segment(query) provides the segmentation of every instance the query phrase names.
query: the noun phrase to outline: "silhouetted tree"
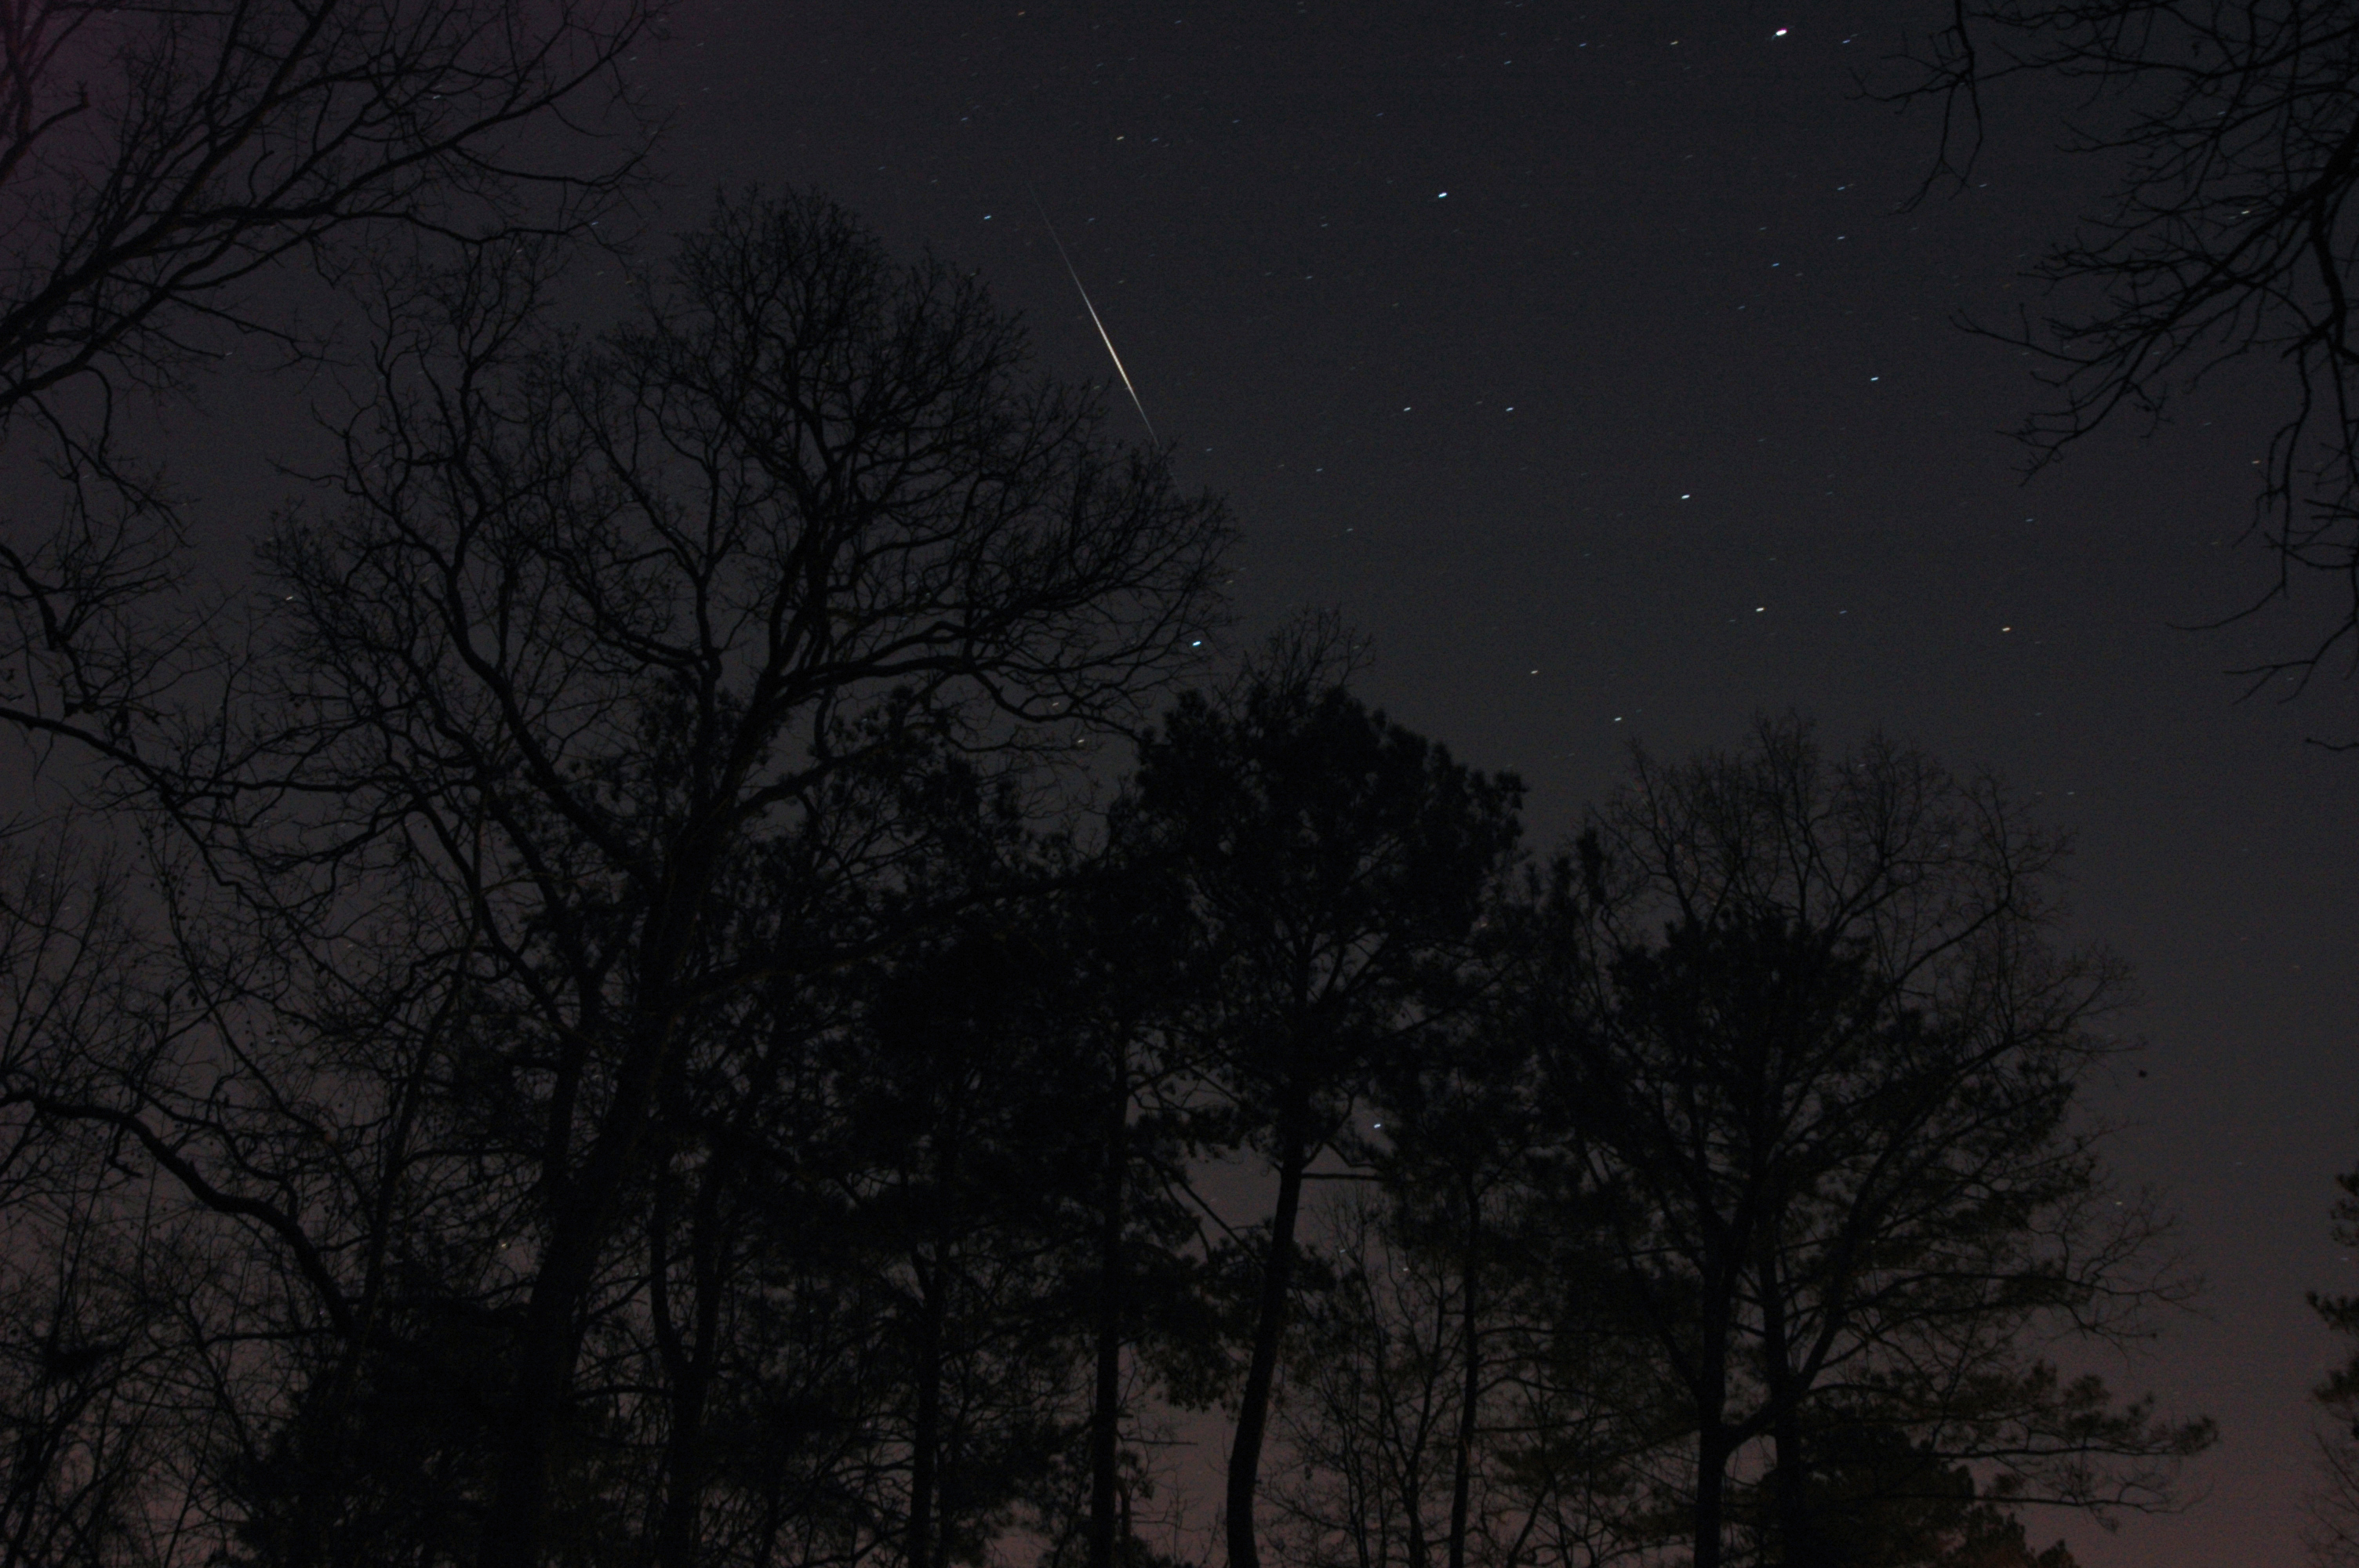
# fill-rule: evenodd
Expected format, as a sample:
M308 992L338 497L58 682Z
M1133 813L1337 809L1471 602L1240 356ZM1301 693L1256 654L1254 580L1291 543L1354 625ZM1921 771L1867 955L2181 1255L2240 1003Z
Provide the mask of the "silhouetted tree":
M1257 1568L1254 1500L1294 1277L1299 1202L1310 1163L1336 1143L1379 1071L1467 998L1465 971L1478 922L1516 845L1518 784L1463 768L1442 749L1363 708L1313 658L1279 656L1245 680L1224 703L1189 693L1140 744L1135 788L1140 810L1179 857L1202 952L1203 994L1188 1026L1206 1044L1205 1074L1276 1180L1274 1205L1263 1249L1226 1484L1225 1531L1232 1568Z
M707 1048L720 1082L688 1076L696 1108L664 1117L661 1190L648 1212L673 1262L647 1303L669 1386L661 1553L687 1539L678 1561L821 1561L874 1554L929 1565L982 1561L1011 1527L1034 1530L1066 1563L1099 1510L1073 1484L1107 1456L1119 1467L1136 1350L1205 1334L1201 1310L1190 1323L1196 1224L1164 1189L1180 1162L1171 1118L1152 1104L1165 1065L1147 1020L1169 1002L1169 902L1141 892L1138 868L1034 832L1015 789L954 764L909 770L884 812L911 852L890 878L872 874L809 941L842 943L849 931L874 930L874 951L834 975L778 983ZM767 1038L774 1093L747 1094L729 1035ZM1127 1561L1137 1553L1117 1528L1104 1549ZM683 1481L690 1463L707 1477L699 1503Z
M1339 1254L1351 1262L1332 1330L1306 1359L1314 1386L1341 1375L1313 1418L1293 1420L1299 1441L1364 1451L1361 1463L1382 1461L1396 1483L1389 1490L1404 1561L1414 1568L1466 1568L1472 1548L1482 1560L1499 1562L1497 1530L1518 1536L1531 1529L1531 1498L1516 1498L1496 1460L1494 1424L1517 1425L1531 1412L1492 1411L1502 1384L1528 1379L1536 1278L1530 1237L1519 1233L1542 1144L1529 1037L1498 1004L1521 910L1496 897L1482 919L1484 1001L1385 1065L1375 1082L1369 1128L1347 1141L1353 1161L1374 1173L1385 1199L1382 1209L1346 1217ZM1364 1387L1375 1399L1360 1409L1346 1390ZM1418 1417L1403 1422L1397 1408L1405 1398ZM1406 1358L1387 1363L1395 1345Z
M138 902L122 866L93 851L78 821L0 839L0 1564L101 1564L136 1555L154 1544L156 1520L206 1511L189 1451L205 1416L203 1336L223 1326L204 1310L201 1281L218 1260L158 1207L152 1184L102 1130L58 1127L39 1111L31 1087L71 1097L103 1076L107 1065L158 1022L138 983L151 952L133 912Z
M1940 176L1963 177L1982 142L1984 88L2023 76L2063 79L2084 90L2075 111L2074 144L2121 172L2114 198L2035 269L2060 298L2052 314L1998 334L2039 354L2058 400L2023 430L2038 463L2122 414L2157 423L2175 397L2219 365L2244 361L2282 378L2282 419L2261 470L2256 525L2279 557L2270 600L2288 597L2299 579L2322 576L2339 600L2323 633L2249 675L2308 677L2359 637L2359 356L2350 300L2359 259L2359 13L2340 0L1962 0L1917 58L1919 73L1897 94L1937 99L1944 110Z
M1314 1246L1337 1271L1333 1288L1308 1299L1289 1361L1283 1422L1288 1462L1274 1468L1273 1498L1282 1510L1288 1560L1384 1568L1602 1564L1661 1544L1640 1460L1658 1445L1666 1423L1626 1351L1576 1312L1611 1261L1591 1237L1579 1170L1556 1141L1525 1019L1532 976L1520 961L1528 906L1502 899L1485 918L1487 997L1382 1075L1353 1153L1375 1180L1332 1207Z
M647 296L647 319L587 350L525 348L505 297L470 287L442 327L449 336L387 362L437 390L429 397L391 380L370 425L353 431L345 518L288 533L272 549L307 665L298 695L330 736L313 775L433 846L415 862L474 909L535 1054L549 1051L543 1089L520 1107L538 1125L534 1258L517 1338L514 1417L486 1528L486 1563L527 1561L544 1509L549 1447L619 1206L636 1183L689 1029L717 995L810 956L730 943L722 892L732 860L795 826L829 777L916 734L1002 748L1121 713L1198 630L1225 526L1216 506L1174 494L1158 466L1102 446L1093 408L1023 376L1021 339L972 284L929 264L902 272L836 209L804 199L729 205L682 249L671 288Z
M1271 1487L1284 1560L1306 1564L1430 1568L1452 1501L1451 1483L1462 1389L1456 1341L1465 1330L1454 1267L1411 1253L1396 1256L1383 1232L1383 1211L1365 1196L1336 1205L1313 1233L1318 1249L1334 1260L1335 1286L1305 1305L1291 1347L1280 1424L1288 1462L1276 1466Z
M1745 752L1669 767L1639 753L1630 787L1593 816L1560 883L1560 954L1545 1060L1615 1254L1607 1290L1688 1406L1690 1519L1697 1568L1724 1561L1730 1464L1748 1445L1767 1444L1766 1516L1777 1562L1817 1566L1837 1560L1814 1500L1812 1432L1823 1421L1879 1427L1949 1463L1990 1459L2009 1477L2007 1493L2091 1509L2167 1507L2170 1465L2210 1442L2209 1422L2168 1426L2143 1401L2117 1409L2094 1378L2061 1382L2037 1352L2050 1336L2141 1334L2138 1308L2174 1293L2141 1260L2155 1227L2140 1208L2109 1204L2093 1137L2071 1119L2081 1077L2109 1048L2094 1027L2118 996L2118 972L2101 954L2059 948L2049 888L2061 846L2028 827L1995 785L1955 782L1919 754L1875 740L1837 763L1822 761L1807 726L1766 722Z
M632 178L647 140L618 70L662 10L660 0L570 0L522 8L496 0L248 0L154 7L100 0L5 0L0 15L0 439L27 478L37 451L60 481L52 515L38 488L18 482L0 527L0 720L44 736L69 736L116 762L141 762L136 732L182 663L184 633L146 623L142 604L171 587L178 525L152 460L116 450L114 405L134 388L185 393L237 342L309 358L318 346L286 301L299 276L337 284L375 274L392 245L465 243L585 231Z
M1514 1462L1531 1436L1532 1404L1515 1396L1528 1382L1540 1337L1537 1318L1510 1313L1509 1288L1526 1292L1540 1283L1489 1262L1470 1304L1465 1249L1420 1245L1423 1238L1404 1235L1385 1201L1363 1192L1334 1206L1314 1234L1316 1248L1336 1271L1333 1287L1306 1301L1290 1353L1280 1421L1285 1461L1274 1465L1270 1492L1285 1561L1342 1568L1430 1568L1440 1562L1507 1568L1562 1544L1546 1530L1533 1468ZM1563 1422L1551 1422L1560 1452L1571 1447Z
M1223 1134L1195 1100L1202 1063L1182 1026L1191 986L1201 981L1191 962L1184 866L1125 796L1113 806L1102 850L1083 864L1057 904L1057 943L1067 965L1078 1050L1069 1068L1095 1097L1086 1159L1093 1169L1080 1205L1093 1340L1087 1509L1082 1523L1083 1561L1091 1568L1138 1562L1143 1552L1130 1524L1138 1465L1124 1439L1136 1389L1152 1388L1184 1403L1209 1404L1224 1348L1202 1218L1187 1198L1190 1148Z
M1823 1562L1875 1564L1878 1568L2074 1568L2075 1559L2060 1541L2037 1552L2028 1545L2023 1522L2009 1510L2004 1490L1995 1498L1982 1495L1970 1467L1946 1459L1873 1422L1851 1421L1840 1413L1818 1423L1810 1439L1813 1459L1807 1499ZM1751 1533L1767 1561L1777 1561L1777 1526L1771 1513L1756 1512Z
M310 1376L347 1411L400 1329L406 1269L419 1311L462 1306L500 1340L489 1473L466 1504L483 1564L538 1563L558 1512L588 1532L596 1516L562 1499L664 1422L646 1396L647 1365L701 1366L676 1317L637 1338L683 1216L648 1228L666 1161L711 1156L674 1108L726 1122L712 1089L767 1096L777 1031L745 1026L753 1002L908 938L880 916L930 823L896 805L899 781L945 750L1026 767L1134 710L1202 634L1227 523L1215 503L1177 494L1157 460L1104 443L1094 406L1028 376L1021 337L973 283L930 263L900 269L839 210L804 198L725 204L629 325L590 343L541 329L541 260L528 245L488 251L390 323L380 399L348 427L341 506L289 523L268 546L270 656L242 675L194 772L245 759L249 781L164 878L184 989L203 992L202 1033L78 1100L49 1094L40 1110L125 1138L195 1204L245 1227L289 1286L272 1344L321 1346ZM700 1482L683 1450L664 1481L692 1498Z

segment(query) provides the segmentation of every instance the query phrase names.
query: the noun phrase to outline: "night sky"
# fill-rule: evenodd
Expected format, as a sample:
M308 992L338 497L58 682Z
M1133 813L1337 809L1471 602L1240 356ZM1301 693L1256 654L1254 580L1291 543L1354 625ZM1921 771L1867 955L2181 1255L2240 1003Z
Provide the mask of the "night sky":
M1670 755L1735 741L1756 711L1806 710L1838 745L1878 723L1962 769L1993 768L2076 835L2075 925L2136 965L2145 1002L2123 1025L2150 1045L2093 1104L2126 1126L2115 1147L2124 1180L2166 1189L2209 1286L2204 1319L2176 1324L2154 1357L2109 1374L2224 1426L2198 1507L2106 1536L2079 1519L2035 1520L2035 1540L2064 1533L2084 1564L2215 1568L2298 1562L2310 1385L2340 1353L2303 1307L2302 1291L2355 1284L2326 1230L2333 1173L2359 1162L2358 756L2330 756L2304 739L2359 736L2353 686L2332 678L2298 701L2243 700L2223 669L2293 643L2299 609L2217 634L2178 629L2234 609L2271 576L2265 555L2235 545L2279 391L2256 366L2210 384L2150 441L2125 427L2026 487L2008 430L2039 396L2027 359L1955 326L1960 312L2002 322L2036 293L2020 271L2107 189L2104 166L2057 153L2063 99L1997 97L1993 144L1971 189L1900 211L1933 156L1935 121L1863 102L1854 86L1899 44L1903 6L1500 4L815 4L700 0L642 65L677 117L662 155L666 222L690 222L714 186L812 184L851 206L904 250L927 243L1024 312L1050 366L1103 383L1109 365L1026 188L1056 222L1182 479L1228 494L1245 530L1234 597L1248 634L1302 605L1337 608L1375 643L1363 693L1477 764L1520 771L1543 847L1614 780L1628 739Z

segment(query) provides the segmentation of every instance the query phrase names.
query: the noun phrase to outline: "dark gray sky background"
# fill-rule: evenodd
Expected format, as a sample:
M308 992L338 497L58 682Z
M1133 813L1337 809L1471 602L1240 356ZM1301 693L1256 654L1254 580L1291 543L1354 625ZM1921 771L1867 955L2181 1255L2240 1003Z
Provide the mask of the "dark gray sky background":
M1543 845L1614 777L1629 736L1670 754L1736 741L1756 711L1803 708L1840 744L1878 723L1959 766L1995 768L2078 837L2076 925L2137 967L2147 1075L2101 1092L2126 1179L2167 1187L2210 1285L2207 1312L2117 1379L2224 1425L2199 1507L2106 1537L2079 1521L2054 1521L2091 1568L2237 1568L2298 1562L2308 1386L2339 1353L2301 1303L2305 1288L2359 1285L2326 1232L2332 1173L2359 1162L2358 760L2304 747L2305 735L2359 735L2353 687L2334 679L2298 703L2239 702L2223 668L2291 642L2293 617L2207 636L2172 629L2234 608L2269 572L2258 551L2235 548L2275 394L2259 372L2223 376L2151 443L2117 432L2025 488L2006 430L2038 396L2024 359L1953 328L1960 310L2002 319L2031 294L2017 272L2104 190L2103 168L2057 155L2056 100L2005 100L1976 189L1897 212L1932 155L1933 121L1860 103L1852 82L1898 43L1902 7L1865 5L1388 3L951 4L694 0L648 65L678 118L662 159L678 222L716 184L815 184L908 248L927 242L1027 314L1046 360L1070 375L1103 381L1106 362L1025 190L1028 181L1056 222L1184 479L1227 492L1245 527L1236 599L1250 629L1303 604L1338 607L1376 643L1365 694L1477 763L1522 771Z

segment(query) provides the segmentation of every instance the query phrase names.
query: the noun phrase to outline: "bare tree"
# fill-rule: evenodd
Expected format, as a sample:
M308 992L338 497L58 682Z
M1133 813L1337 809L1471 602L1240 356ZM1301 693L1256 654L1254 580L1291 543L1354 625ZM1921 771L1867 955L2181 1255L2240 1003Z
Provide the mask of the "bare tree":
M2255 611L2318 578L2332 584L2336 601L2325 629L2285 655L2246 672L2257 684L2285 675L2302 684L2331 663L2359 669L2359 349L2351 306L2359 236L2359 6L2334 0L1962 0L1917 59L1919 74L1894 95L1938 100L1945 115L1939 179L1963 176L1983 143L1984 89L2019 76L2061 78L2084 87L2072 145L2121 173L2115 193L2072 240L2057 243L2035 272L2058 291L2053 313L1998 333L2040 354L2056 400L2024 427L2038 464L2123 414L2155 424L2198 379L2233 362L2250 362L2280 378L2283 417L2261 469L2256 528L2277 556L2278 574Z
M891 945L924 912L879 913L921 822L891 802L921 753L962 752L987 770L1058 757L1128 717L1205 636L1228 523L1216 503L1176 492L1158 460L1106 443L1096 406L1028 374L1020 334L973 282L930 262L899 268L841 211L812 198L723 205L629 326L589 343L541 330L543 258L527 244L485 250L388 326L379 400L346 428L340 503L273 541L270 645L190 773L247 769L168 881L186 973L203 981L207 1039L51 1116L109 1125L277 1261L330 1406L387 1371L369 1347L439 1340L438 1322L480 1336L481 1453L452 1471L461 1556L500 1566L538 1562L558 1513L587 1551L603 1446L661 1426L637 1361L659 1226L635 1224L658 1161L693 1142L666 1118L686 1075L760 1095L766 1033L741 1027L750 998ZM699 1465L679 1465L647 1510L679 1524L672 1556L692 1552ZM872 787L883 806L863 816L844 800ZM402 1281L431 1292L405 1310Z
M2174 1465L2211 1442L2211 1423L2159 1422L2144 1400L2119 1407L2096 1379L2061 1379L2039 1349L2078 1336L2116 1344L2151 1332L2147 1310L2182 1292L2152 1252L2156 1226L2142 1206L2111 1201L2093 1131L2073 1119L2077 1085L2108 1046L2096 1025L2117 998L2118 972L2102 954L2057 946L2049 886L2061 846L2028 827L1995 785L1957 783L1919 754L1876 740L1838 762L1823 762L1806 726L1766 722L1745 752L1669 767L1639 754L1629 788L1593 817L1563 891L1565 965L1544 1050L1614 1263L1602 1283L1636 1343L1685 1400L1692 1460L1686 1487L1698 1568L1724 1562L1734 1465L1749 1449L1760 1458L1753 1529L1790 1565L1845 1560L1822 1428L1887 1433L1950 1462L1995 1465L1997 1495L2097 1509L2169 1507Z
M1415 1256L1395 1258L1384 1243L1376 1206L1365 1200L1338 1205L1313 1231L1319 1250L1337 1260L1336 1288L1307 1306L1293 1350L1279 1426L1287 1444L1270 1489L1288 1561L1326 1565L1363 1564L1372 1568L1430 1568L1451 1499L1451 1435L1459 1423L1461 1390L1454 1341L1464 1330L1451 1279Z
M44 461L57 478L57 514L35 517L21 482L0 531L0 596L10 622L0 653L0 719L34 734L70 737L120 762L136 761L132 726L179 665L171 635L131 622L168 579L179 524L155 461L118 449L115 405L125 393L186 394L229 347L255 343L302 358L321 342L285 303L298 277L337 283L370 268L394 241L480 243L520 233L582 232L634 177L647 136L618 73L659 15L663 0L568 0L525 7L497 0L204 0L158 6L112 0L0 0L0 449L22 468Z
M1318 1236L1321 1251L1335 1260L1336 1285L1308 1306L1290 1365L1282 1423L1286 1445L1271 1487L1288 1561L1337 1568L1514 1568L1539 1561L1560 1542L1545 1528L1544 1503L1530 1486L1537 1473L1515 1463L1519 1442L1531 1438L1516 1384L1527 1384L1533 1363L1532 1325L1485 1294L1469 1301L1464 1258L1451 1251L1407 1245L1379 1203L1364 1196L1334 1205Z
M161 956L138 912L139 888L122 860L94 849L85 825L68 819L0 841L0 1563L99 1564L191 1562L227 1544L225 1521L207 1456L226 1415L223 1380L239 1376L238 1292L223 1288L232 1240L107 1119L55 1115L58 1107L105 1099L123 1065L178 1039L186 1012L155 984Z
M49 1139L27 1106L11 1097L0 1130L0 1562L9 1565L99 1555L147 1498L138 1470L148 1458L141 1415L123 1420L116 1401L131 1405L123 1363L142 1359L147 1305L109 1289L122 1238L108 1234L88 1152ZM0 1076L16 1082L31 1071L54 1074L110 1009L114 975L133 945L115 905L115 879L93 873L66 834L54 833L0 847Z

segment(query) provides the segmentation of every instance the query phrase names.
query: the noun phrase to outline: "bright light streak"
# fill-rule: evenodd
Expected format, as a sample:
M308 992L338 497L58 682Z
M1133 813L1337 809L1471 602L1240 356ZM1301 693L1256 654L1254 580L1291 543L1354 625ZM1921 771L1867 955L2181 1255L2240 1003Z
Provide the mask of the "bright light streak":
M1159 447L1160 443L1133 384L1083 285L1072 262L1037 194L1033 192L1034 203L1101 339L1117 373L1138 414L1151 441Z

